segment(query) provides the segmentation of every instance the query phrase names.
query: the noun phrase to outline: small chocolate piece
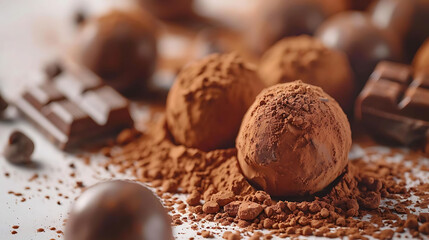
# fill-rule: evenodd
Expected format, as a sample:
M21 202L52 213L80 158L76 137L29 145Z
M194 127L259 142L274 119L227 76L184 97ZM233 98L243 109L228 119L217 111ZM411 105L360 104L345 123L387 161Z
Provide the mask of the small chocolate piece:
M11 163L16 164L23 164L30 163L31 161L31 156L34 150L34 144L32 140L27 136L23 133L19 131L14 131L10 136L7 144L4 149L4 155L5 159Z
M65 236L65 240L120 240L124 239L135 240L173 240L170 220L165 210L160 202L154 194L140 183L120 180L114 180L97 184L85 190L73 205L70 214L66 227Z
M415 72L425 72L429 73L429 37L425 42L419 49L416 54L413 61L413 65Z
M45 73L48 80L50 80L54 78L62 73L62 67L60 63L58 62L53 62L48 64L47 64L45 68Z
M243 120L236 143L238 162L245 177L251 182L268 193L272 196L289 197L306 196L323 190L345 171L348 161L348 154L352 143L350 126L346 116L337 102L320 88L299 81L275 85L262 91L247 112Z
M412 77L412 70L410 66L391 62L381 62L377 66L365 87L359 95L356 105L356 116L365 126L369 128L371 133L384 138L384 140L388 140L405 145L411 145L424 140L428 134L429 124L429 75L424 73L415 75L414 80Z
M283 38L289 36L295 36L304 34L313 35L319 26L328 17L328 13L325 9L321 1L309 0L272 0L268 1L259 1L260 3L255 9L255 13L251 15L252 19L249 22L247 37L251 49L257 54L262 54L272 45Z
M421 44L429 37L429 29L428 25L429 21L429 1L425 0L379 0L374 6L371 11L372 22L376 25L383 29L395 32L399 37L403 44L404 53L407 61L410 63Z
M345 12L336 15L324 22L318 30L316 36L328 47L336 49L345 52L349 58L350 64L356 75L360 87L364 85L369 76L378 62L382 60L400 60L402 53L400 43L396 36L388 31L384 31L376 27L365 14L358 12Z
M152 18L144 15L140 12L134 12L112 11L98 18L88 20L82 27L76 39L76 49L75 54L78 62L92 71L102 78L104 82L122 93L126 93L137 90L141 87L146 85L154 71L157 59L157 46L155 37L156 33L155 28L156 24Z
M3 99L1 95L0 96L0 116L2 116L2 114L7 107L8 106L7 102Z
M149 12L155 16L161 19L168 20L182 20L187 18L193 15L193 6L194 0L138 0L143 9Z
M48 82L28 89L16 102L17 107L21 111L33 122L40 127L43 132L58 146L63 149L68 149L79 146L112 133L118 132L124 128L132 127L133 123L128 108L128 101L112 88L102 84L101 80L90 72L83 69L79 69L74 65L69 65L68 69L54 79L55 81Z

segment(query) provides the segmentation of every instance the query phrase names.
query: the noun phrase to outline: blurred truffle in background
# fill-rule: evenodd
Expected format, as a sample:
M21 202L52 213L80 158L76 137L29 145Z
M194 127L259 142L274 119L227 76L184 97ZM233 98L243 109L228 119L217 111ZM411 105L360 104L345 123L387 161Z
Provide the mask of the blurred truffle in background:
M383 29L392 31L398 34L399 38L403 43L404 54L407 61L410 63L421 44L429 37L429 0L379 0L371 9L371 18L375 25Z
M117 10L113 10L105 15L85 21L76 38L74 52L77 61L97 74L104 80L106 84L110 85L122 93L126 93L145 85L154 72L157 60L156 23L153 19L142 11L132 11L132 12Z
M359 88L364 85L377 63L382 60L387 60L400 61L402 58L402 52L400 42L397 36L391 32L380 29L372 23L369 17L363 13L353 11L340 13L332 17L322 24L315 35L328 47L342 51L348 56L352 68L358 81Z
M166 212L158 198L147 188L140 183L121 180L115 180L97 184L85 190L73 205L70 214L66 227L65 236L65 240L121 240L125 239L136 240L173 240L170 220Z
M297 80L302 80L303 82L321 87L324 91L337 100L345 111L351 111L353 103L355 82L354 83L353 73L346 55L342 52L325 47L319 40L312 37L303 35L303 36L285 38L274 45L264 54L260 62L259 73L261 79L266 85L271 86L280 83L291 82Z
M194 0L137 0L144 10L163 20L176 20L185 19L193 15L193 6Z
M249 106L252 104L256 96L264 87L257 74L256 69L251 66L235 53L227 54L213 54L191 64L184 68L179 74L168 95L166 107L166 118L168 128L176 143L206 151L215 149L233 147L242 119Z
M424 72L429 73L429 37L420 48L417 52L413 61L413 64L415 72Z
M257 54L261 54L267 50L273 44L283 38L289 36L294 36L304 34L313 35L321 23L327 18L330 11L325 8L329 5L324 6L323 1L315 0L290 0L286 1L282 0L269 0L267 1L259 1L253 12L249 21L249 25L246 31L249 47Z

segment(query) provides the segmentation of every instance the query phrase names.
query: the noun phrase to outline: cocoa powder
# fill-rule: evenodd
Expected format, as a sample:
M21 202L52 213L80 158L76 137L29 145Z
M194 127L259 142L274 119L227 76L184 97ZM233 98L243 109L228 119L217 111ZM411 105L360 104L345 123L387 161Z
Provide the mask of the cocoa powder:
M360 239L370 236L380 239L390 239L396 234L389 230L384 230L380 228L388 226L397 232L410 231L413 237L428 233L427 214L423 212L420 216L410 214L406 222L399 213L413 211L418 207L427 208L428 196L426 183L412 174L412 169L408 166L410 162L417 166L419 153L406 155L411 159L393 163L383 160L390 155L378 156L378 159L370 162L358 159L349 162L345 172L325 190L308 199L274 199L268 194L255 188L246 181L239 168L235 149L216 150L208 152L173 144L165 126L165 119L157 122L149 124L148 131L126 144L103 152L108 158L105 166L117 166L121 172L129 171L140 181L149 183L154 187L159 187L158 194L164 199L165 205L173 217L173 225L179 225L186 221L199 223L202 219L217 222L221 225L235 225L242 234L226 233L222 235L226 239L239 239L244 236L259 239L259 229L269 229L271 233L264 238L269 238L274 235L282 237L311 236L340 237L347 236L352 239ZM406 174L422 183L411 189L405 188ZM189 193L186 203L172 197L171 193ZM407 200L413 194L421 199L413 206L411 201ZM173 207L174 204L180 205L179 215ZM213 237L215 233L205 233L203 237ZM381 200L385 201L387 206L380 207ZM199 231L198 225L193 225L194 230ZM169 187L173 181L175 188ZM367 157L372 157L369 150ZM370 220L364 219L369 214Z

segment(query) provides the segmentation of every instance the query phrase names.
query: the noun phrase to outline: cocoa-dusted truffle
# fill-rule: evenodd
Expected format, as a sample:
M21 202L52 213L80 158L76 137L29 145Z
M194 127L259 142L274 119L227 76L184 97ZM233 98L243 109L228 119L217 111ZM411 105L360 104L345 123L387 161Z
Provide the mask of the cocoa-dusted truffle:
M354 71L361 86L363 86L377 63L382 60L392 60L396 61L401 59L402 52L399 41L396 35L387 31L384 31L376 27L365 14L358 12L342 12L330 18L325 22L321 26L315 35L328 47L336 49L345 52L349 59L351 66Z
M320 88L299 81L289 83L277 84L261 92L244 117L236 142L238 154L238 159L242 172L249 181L274 196L302 196L312 194L322 190L343 173L348 162L348 155L351 145L351 130L346 116L337 102Z
M320 0L273 0L265 1L259 1L259 2L249 22L247 37L250 48L257 54L261 54L267 50L272 45L282 38L289 36L294 36L304 34L312 35L323 21L328 17L328 12Z
M65 240L121 240L125 239L134 240L173 240L169 217L158 199L149 189L138 183L129 181L116 180L97 184L89 188L77 199L72 208L67 222Z
M413 61L413 65L416 72L421 72L423 71L429 73L429 37L425 42L420 48L417 52L417 53Z
M279 83L290 82L299 79L306 83L322 87L324 91L337 100L344 109L350 110L353 104L354 90L354 81L353 76L347 56L342 52L325 47L319 40L308 36L301 36L286 38L278 42L265 53L260 61L259 74L261 79L266 85L271 86Z
M134 90L135 87L143 85L151 76L154 71L157 55L154 22L150 17L144 16L139 12L127 12L115 10L98 18L92 19L85 22L76 40L76 57L79 62L93 71L101 77L105 82L123 93L129 90Z
M179 20L187 17L193 13L193 6L194 0L138 0L143 9L149 12L157 17L161 19L168 20Z
M166 109L166 118L168 127L175 141L186 146L198 148L206 151L221 148L233 146L235 139L243 117L248 108L253 102L257 94L262 90L263 86L252 66L243 61L241 57L234 53L228 54L214 54L207 57L188 66L180 72L168 95Z

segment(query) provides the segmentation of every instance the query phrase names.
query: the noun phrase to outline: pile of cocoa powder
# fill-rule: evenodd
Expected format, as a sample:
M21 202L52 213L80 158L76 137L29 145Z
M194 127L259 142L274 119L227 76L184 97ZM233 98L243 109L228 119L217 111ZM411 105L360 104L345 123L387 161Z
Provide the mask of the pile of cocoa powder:
M390 239L395 236L395 232L402 233L408 229L413 238L429 234L429 213L418 213L414 208L427 209L429 202L429 184L412 174L412 168L420 166L419 153L409 159L393 163L385 161L386 156L379 156L370 162L359 159L351 161L347 167L347 171L326 190L307 199L273 199L265 192L259 191L249 184L241 173L236 158L236 149L228 149L206 152L173 144L166 128L164 119L149 126L150 131L139 135L133 130L125 130L118 137L118 143L122 146L105 148L101 152L109 158L105 165L106 170L115 165L121 172L129 171L141 182L149 183L156 188L159 196L163 198L166 208L170 211L174 225L180 225L185 221L193 223L192 228L198 232L199 228L196 223L203 220L217 222L223 225L237 224L237 232L227 232L222 236L226 239L239 239L244 236L253 239L269 239L274 235L282 237L311 236L323 236L331 238L347 236L351 239L365 239L367 235L380 239ZM190 194L185 203L172 196L172 193L185 193ZM419 183L415 188L406 189L406 176ZM212 232L205 230L197 233L206 238L214 237ZM414 204L408 199L412 194L420 199ZM270 229L270 234L262 234L259 229ZM427 164L422 164L421 171L429 171ZM380 206L381 199L386 203ZM179 205L176 211L173 205Z

